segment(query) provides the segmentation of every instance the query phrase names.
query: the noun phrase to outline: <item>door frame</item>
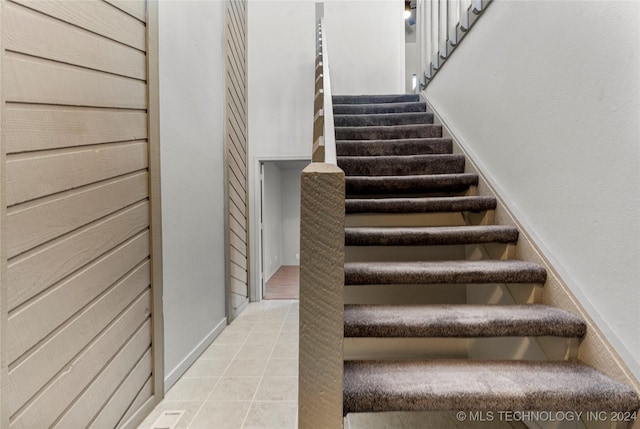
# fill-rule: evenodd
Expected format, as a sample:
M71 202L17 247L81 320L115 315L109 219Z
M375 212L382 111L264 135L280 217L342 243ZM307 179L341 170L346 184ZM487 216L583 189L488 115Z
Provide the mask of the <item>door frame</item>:
M311 162L310 157L298 156L264 156L254 158L253 171L253 182L250 191L253 195L250 199L256 209L250 211L250 224L251 236L254 237L250 242L250 267L252 280L250 290L251 302L258 302L262 301L264 296L263 259L263 245L261 224L262 220L263 194L262 178L263 166L264 162L285 162L289 161L298 162Z

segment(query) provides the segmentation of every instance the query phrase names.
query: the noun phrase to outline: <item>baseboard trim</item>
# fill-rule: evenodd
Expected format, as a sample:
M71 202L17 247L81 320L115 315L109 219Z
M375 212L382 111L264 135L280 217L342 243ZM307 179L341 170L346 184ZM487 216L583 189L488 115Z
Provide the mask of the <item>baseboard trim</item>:
M421 97L427 104L428 111L434 113L434 123L442 125L443 135L453 139L454 151L465 155L468 161L466 171L479 174L478 195L491 195L496 197L498 204L495 214L495 224L516 226L521 231L516 251L521 259L541 264L547 269L548 277L541 302L578 314L587 321L587 335L580 345L578 359L617 380L632 386L640 395L640 383L634 374L640 372L639 368L631 369L629 364L622 359L621 355L631 355L612 331L614 339L610 342L599 325L603 324L607 330L605 322L596 323L600 316L589 305L584 303L563 279L567 277L558 270L549 250L538 244L540 241L536 234L518 220L517 211L508 206L501 197L500 188L486 171L483 165L477 161L473 150L460 140L422 93Z
M164 385L164 392L165 394L184 374L188 369L200 356L222 331L227 325L227 318L225 317L200 341L174 369L165 376Z

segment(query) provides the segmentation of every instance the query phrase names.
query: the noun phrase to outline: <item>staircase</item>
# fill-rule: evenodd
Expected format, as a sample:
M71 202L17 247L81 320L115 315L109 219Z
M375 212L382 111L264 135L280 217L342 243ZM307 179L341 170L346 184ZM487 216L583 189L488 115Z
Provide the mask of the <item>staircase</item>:
M452 140L442 137L442 131L417 95L383 95L374 96L333 96L333 105L338 166L345 172L346 201L344 282L345 286L344 328L345 344L343 414L364 412L450 410L635 411L640 403L635 391L575 359L577 346L586 333L586 322L574 314L536 302L548 275L542 266L517 259L513 248L519 236L516 228L494 224L492 215L497 203L493 197L475 195L479 176L465 172L465 156L454 154ZM539 345L551 345L551 351Z

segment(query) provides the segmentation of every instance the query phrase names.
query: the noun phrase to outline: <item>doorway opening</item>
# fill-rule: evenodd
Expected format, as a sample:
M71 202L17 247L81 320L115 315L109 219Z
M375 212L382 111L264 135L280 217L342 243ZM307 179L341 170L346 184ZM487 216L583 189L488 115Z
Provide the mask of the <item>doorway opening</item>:
M260 166L261 199L260 210L260 241L261 299L299 299L300 230L300 178L302 170L310 163L306 160L278 160L276 161L261 161Z

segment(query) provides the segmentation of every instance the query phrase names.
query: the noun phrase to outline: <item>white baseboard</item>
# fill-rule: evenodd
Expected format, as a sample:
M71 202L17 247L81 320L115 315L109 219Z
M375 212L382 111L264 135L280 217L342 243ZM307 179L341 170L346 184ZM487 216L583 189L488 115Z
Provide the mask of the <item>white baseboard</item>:
M209 332L197 346L193 348L181 362L165 376L164 387L165 393L181 378L188 369L200 356L222 331L227 325L227 318L225 317L215 326L213 330Z

